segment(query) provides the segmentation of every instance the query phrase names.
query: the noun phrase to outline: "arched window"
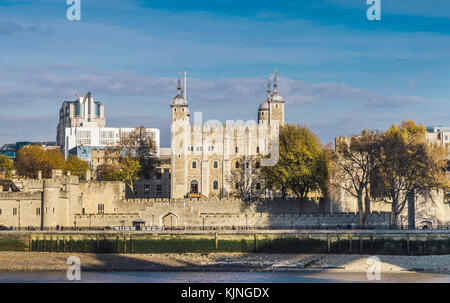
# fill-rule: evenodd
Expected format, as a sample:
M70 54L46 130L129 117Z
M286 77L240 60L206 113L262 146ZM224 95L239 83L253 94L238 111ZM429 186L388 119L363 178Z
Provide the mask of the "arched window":
M236 145L235 149L235 153L238 153L239 151L239 149Z
M219 162L215 161L213 163L213 168L217 169L218 167L218 163Z
M259 169L260 167L260 163L258 160L255 164L256 169Z
M235 166L235 168L239 168L240 167L239 162L240 161L236 161Z
M219 187L218 182L216 179L213 183L213 188L214 190L218 190L218 185Z
M196 161L193 161L192 163L192 167L194 170L197 166Z
M259 153L259 149L260 151L259 147L256 147L256 153Z

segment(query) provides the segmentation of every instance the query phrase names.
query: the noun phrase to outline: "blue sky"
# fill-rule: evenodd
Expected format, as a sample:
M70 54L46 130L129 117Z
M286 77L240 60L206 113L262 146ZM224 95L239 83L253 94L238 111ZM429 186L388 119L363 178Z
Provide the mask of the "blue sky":
M104 103L108 126L131 127L142 125L161 128L161 146L169 146L169 103L176 93L175 80L178 72L188 71L188 99L191 112L202 111L204 120L256 119L257 109L266 96L266 78L276 66L280 77L279 90L286 100L286 122L306 125L317 133L324 143L333 141L335 136L353 134L364 128L385 129L408 118L429 125L449 125L450 23L450 2L443 0L424 1L406 0L381 0L382 21L368 21L366 17L368 6L364 0L268 1L203 1L81 0L81 21L67 21L65 12L69 7L64 0L0 0L0 145L25 140L39 141L55 139L59 108L62 102L91 89L95 98Z

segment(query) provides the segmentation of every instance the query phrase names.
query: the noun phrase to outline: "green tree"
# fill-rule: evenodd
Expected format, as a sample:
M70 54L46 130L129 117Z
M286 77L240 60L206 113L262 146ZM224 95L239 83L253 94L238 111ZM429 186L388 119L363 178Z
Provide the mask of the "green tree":
M66 163L65 172L70 171L72 174L80 177L80 179L85 179L86 177L86 171L90 169L89 163L80 159L75 155L69 155Z
M124 134L118 143L107 147L105 150L106 163L108 163L108 158L118 159L118 165L106 165L101 167L102 172L98 175L105 180L119 180L124 182L129 188L133 195L135 195L134 188L134 183L139 177L148 179L153 175L156 167L159 163L157 156L156 144L151 132L148 132L145 127L138 127L128 134Z
M382 135L381 148L377 160L379 163L375 170L375 175L374 180L377 182L372 182L372 193L385 202L391 204L391 226L395 229L398 225L399 214L400 215L408 201L411 195L420 194L427 194L433 189L444 188L447 181L445 175L445 164L446 150L442 147L428 144L425 137L426 131L424 125L418 125L413 121L405 121L400 125L393 125Z
M7 179L11 178L12 176L13 165L13 161L8 157L4 155L0 155L0 172L3 172L3 177Z
M329 159L326 152L317 136L307 128L301 126L286 124L280 128L279 139L279 162L274 166L262 167L262 173L263 177L266 181L267 186L282 192L284 197L288 194L292 194L301 199L301 210L303 209L303 205L309 194L314 191L320 191L325 193L329 175L328 174Z

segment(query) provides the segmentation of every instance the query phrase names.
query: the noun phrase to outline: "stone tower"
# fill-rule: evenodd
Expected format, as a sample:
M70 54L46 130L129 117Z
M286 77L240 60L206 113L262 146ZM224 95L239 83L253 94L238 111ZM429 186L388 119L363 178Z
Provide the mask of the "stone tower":
M269 100L269 124L271 124L275 121L278 121L279 125L283 125L284 123L284 104L285 102L282 96L278 94L277 88L278 86L278 78L277 73L275 68L273 79L273 92Z
M187 186L187 169L188 161L186 152L190 131L189 112L187 102L182 93L183 86L179 76L177 88L178 92L170 104L171 112L171 160L172 166L171 189L171 197L176 198L185 197Z
M263 101L259 107L258 112L258 124L267 124L269 119L269 103L271 98L270 81L270 76L268 80L267 94L267 98Z

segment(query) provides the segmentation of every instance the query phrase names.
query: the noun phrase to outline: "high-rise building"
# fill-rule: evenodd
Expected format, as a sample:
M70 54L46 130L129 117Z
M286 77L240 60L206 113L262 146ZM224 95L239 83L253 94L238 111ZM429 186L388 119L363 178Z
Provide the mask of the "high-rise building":
M105 127L106 123L104 113L104 105L100 102L94 100L90 92L85 95L80 97L74 101L64 101L60 110L59 123L57 129L57 145L63 147L65 143L65 128L83 127L98 128Z

